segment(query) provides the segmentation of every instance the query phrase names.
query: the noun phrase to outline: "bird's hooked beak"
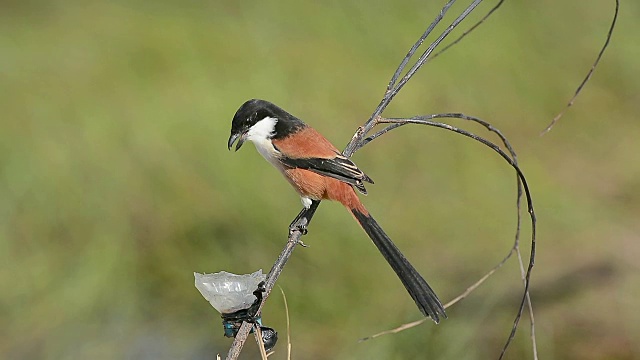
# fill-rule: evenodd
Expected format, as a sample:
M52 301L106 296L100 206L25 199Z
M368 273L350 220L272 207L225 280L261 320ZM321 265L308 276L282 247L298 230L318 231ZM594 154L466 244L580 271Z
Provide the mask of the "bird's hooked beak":
M232 133L228 141L228 149L230 150L236 140L238 140L238 143L236 144L235 151L238 151L246 140L247 132L248 131L244 131L246 132Z

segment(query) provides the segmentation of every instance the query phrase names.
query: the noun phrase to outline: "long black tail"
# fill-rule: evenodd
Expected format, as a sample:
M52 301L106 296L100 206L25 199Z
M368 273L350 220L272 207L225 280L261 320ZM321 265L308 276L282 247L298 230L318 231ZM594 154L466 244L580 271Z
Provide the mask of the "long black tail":
M410 295L424 316L431 317L435 323L439 323L440 315L446 318L445 310L437 296L425 280L404 256L370 214L365 214L355 209L351 209L351 212L374 243L400 279Z

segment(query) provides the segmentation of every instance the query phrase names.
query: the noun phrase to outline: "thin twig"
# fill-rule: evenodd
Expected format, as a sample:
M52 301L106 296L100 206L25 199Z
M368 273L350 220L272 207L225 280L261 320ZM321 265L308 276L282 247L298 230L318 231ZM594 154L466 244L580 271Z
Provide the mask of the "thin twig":
M501 261L478 280L467 288L465 291L444 305L444 308L447 309L454 305L465 298L489 278L500 268L501 268L512 255L514 251L513 247L510 252ZM425 322L429 318L425 318L420 320L404 324L396 328L380 332L370 336L360 339L359 342L373 339L384 335L397 333L410 328L420 325Z
M536 229L536 221L535 214L531 211L529 211L532 221L532 233L531 248L529 262L525 276L523 281L525 285L524 294L510 334L503 348L498 360L502 360L511 342L514 338L518 325L520 319L526 302L530 303L529 289L530 287L530 277L535 261ZM537 356L537 350L535 342L535 329L533 326L533 318L531 315L532 327L532 334L534 341L534 356ZM525 190L526 192L526 184L523 183ZM530 311L532 315L532 309L530 306Z
M470 286L462 293L450 301L444 306L447 308L454 305L468 296L472 292L477 288L490 277L507 262L514 252L513 247L510 252L496 265L476 282Z
M577 88L574 94L570 100L566 105L563 110L554 117L549 125L542 131L540 135L543 135L550 131L557 122L573 104L576 99L581 92L586 83L590 80L595 70L595 69L609 44L614 29L617 21L619 8L619 0L615 0L615 9L613 18L604 44L591 67L586 76Z
M465 130L448 124L422 119L422 117L418 117L414 118L387 118L379 120L379 123L405 123L425 125L436 127L451 131L478 141L490 148L500 155L515 170L525 186L525 192L527 196L527 203L530 213L533 209L533 206L526 181L526 179L517 165L501 148L492 142ZM458 114L446 114L453 116Z
M284 303L286 319L287 333L287 360L291 360L291 352L292 348L290 334L290 323L289 310L286 296L282 287L279 287L280 290L282 294Z
M370 336L359 339L358 342L362 342L366 341L385 335L398 333L403 331L420 325L426 321L431 319L429 318L424 318L419 320L408 323L403 324L395 328L383 331ZM447 308L446 304L444 307Z
M429 35L437 25L443 18L446 13L456 0L449 0L444 6L439 13L426 30L422 35L410 49L394 73L387 87L387 92L391 92L400 75L415 53Z
M534 315L533 308L529 292L526 292L526 298L527 306L529 311L531 339L532 343L532 348L534 360L538 360L537 342L535 332L535 319ZM524 283L526 274L524 270L524 265L519 247L515 247L516 252L522 279Z
M253 328L256 335L256 340L260 351L261 357L262 360L267 360L267 356L266 351L264 346L264 342L262 338L262 333L259 325L255 324L254 324Z
M483 23L503 4L504 0L500 0L487 14L471 27L460 35L460 36L439 51L433 54L430 59L431 61L437 57L459 42Z
M519 243L522 219L521 212L522 184L519 178L517 178L517 201L516 205L517 209L517 222L514 245L512 249L516 251L521 275L523 282L525 282L526 276L524 269L524 265L519 247ZM535 320L532 303L529 292L525 292L530 321L530 335L534 360L538 360L538 355L535 325ZM513 159L517 162L517 155L512 152Z

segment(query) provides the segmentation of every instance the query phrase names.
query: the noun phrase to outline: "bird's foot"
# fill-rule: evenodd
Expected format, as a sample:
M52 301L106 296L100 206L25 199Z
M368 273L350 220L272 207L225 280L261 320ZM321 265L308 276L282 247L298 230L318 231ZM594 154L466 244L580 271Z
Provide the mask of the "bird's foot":
M289 228L289 234L291 234L295 231L299 231L302 235L306 235L308 233L307 226L308 222L306 218L302 217L295 219L290 225Z
M289 235L291 235L296 231L300 231L301 235L305 235L308 233L307 226L307 219L303 217L294 222L290 224L289 229ZM301 236L297 236L296 239L296 243L301 246L304 247L309 247L301 240Z

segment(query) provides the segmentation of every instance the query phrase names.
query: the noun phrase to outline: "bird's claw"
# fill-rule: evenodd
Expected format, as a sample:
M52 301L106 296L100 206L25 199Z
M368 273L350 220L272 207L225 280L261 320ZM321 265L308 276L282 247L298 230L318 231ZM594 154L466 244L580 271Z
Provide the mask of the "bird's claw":
M295 231L299 231L302 235L297 237L296 238L296 244L297 244L303 247L309 247L301 240L301 236L305 235L308 233L307 227L306 224L306 219L303 218L291 224L289 228L289 235L291 236Z
M294 231L299 231L302 235L306 235L308 233L307 226L307 220L304 218L302 218L297 220L290 224L289 228L289 232L290 236Z

